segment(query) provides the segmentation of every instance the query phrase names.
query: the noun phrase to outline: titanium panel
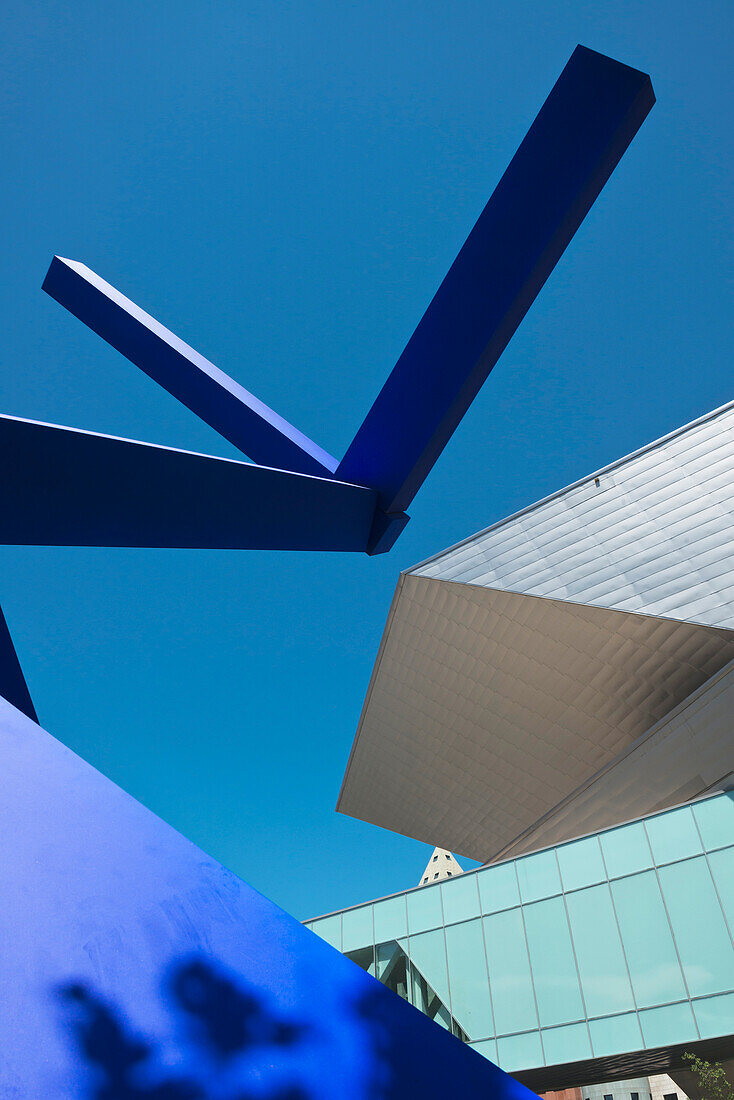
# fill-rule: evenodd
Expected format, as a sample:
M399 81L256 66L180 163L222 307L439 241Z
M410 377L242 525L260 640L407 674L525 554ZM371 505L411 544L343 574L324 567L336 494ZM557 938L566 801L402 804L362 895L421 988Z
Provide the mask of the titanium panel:
M731 553L731 533L734 522L734 406L733 402L474 536L407 572L417 575L696 622L734 629L734 563Z
M734 631L406 574L401 579L373 674L336 809L427 842L439 837L441 846L481 861L492 859L635 744L641 736L734 658Z
M734 786L734 664L730 663L652 728L637 742L524 836L508 846L503 855L514 855L534 850L541 846L560 843L568 837L581 835L698 797L712 789Z

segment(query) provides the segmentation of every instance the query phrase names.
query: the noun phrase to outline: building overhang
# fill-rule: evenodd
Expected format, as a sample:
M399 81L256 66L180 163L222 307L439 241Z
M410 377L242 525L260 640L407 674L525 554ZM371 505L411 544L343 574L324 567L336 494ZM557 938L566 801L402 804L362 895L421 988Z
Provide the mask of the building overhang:
M734 511L734 401L423 562L400 576L338 802L339 811L485 862L591 832L731 784L734 768L731 717L734 700L734 659L734 565L730 550Z
M644 743L647 732L734 658L734 630L432 578L409 573L399 579L336 808L341 812L484 862L505 855L563 805Z

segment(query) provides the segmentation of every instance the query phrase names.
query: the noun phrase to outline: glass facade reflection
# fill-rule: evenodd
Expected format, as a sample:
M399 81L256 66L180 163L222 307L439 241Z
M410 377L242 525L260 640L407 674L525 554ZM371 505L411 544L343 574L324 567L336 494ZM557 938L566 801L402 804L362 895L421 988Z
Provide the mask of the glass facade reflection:
M734 1034L734 792L727 792L549 849L307 922L310 928L416 1006L510 1072Z
M434 932L417 937L413 945L413 958L408 956L405 942L392 941L344 952L347 957L378 979L395 993L412 1004L431 1019L464 1041L468 1042L468 1036L452 1016L447 1006L448 998L448 980L445 970L441 982L443 997L430 985L416 964L415 957L431 949L425 942L427 938L434 938L440 933Z

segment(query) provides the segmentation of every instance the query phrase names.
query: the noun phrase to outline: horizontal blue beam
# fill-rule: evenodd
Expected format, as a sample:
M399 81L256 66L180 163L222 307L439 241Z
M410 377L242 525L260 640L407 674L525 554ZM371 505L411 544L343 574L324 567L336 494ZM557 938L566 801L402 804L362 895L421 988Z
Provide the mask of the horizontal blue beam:
M0 508L0 544L294 550L368 551L375 517L376 493L369 489L337 481L29 420L0 415L0 468L3 472L3 490Z
M346 481L372 486L380 492L380 507L389 514L407 508L656 100L649 76L579 45L571 57L436 294L336 471Z
M2 609L0 609L0 695L10 702L35 722L39 721L26 682Z
M83 264L54 256L42 288L57 301L252 460L258 464L320 476L330 476L337 469L337 461L271 409Z

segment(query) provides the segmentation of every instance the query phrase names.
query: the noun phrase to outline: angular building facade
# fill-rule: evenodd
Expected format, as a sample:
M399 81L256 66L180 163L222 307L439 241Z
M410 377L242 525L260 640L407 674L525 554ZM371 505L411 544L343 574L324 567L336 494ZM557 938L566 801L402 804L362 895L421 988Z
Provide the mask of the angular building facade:
M682 1075L686 1049L726 1063L734 1056L734 642L734 403L730 403L400 575L338 801L338 810L483 862L479 870L310 922L310 927L425 1011L425 987L433 991L428 1014L538 1092L670 1071Z
M729 717L734 707L734 570L730 541L734 511L734 402L710 414L400 575L338 802L340 811L484 862L545 846L725 787L734 773L734 748Z

